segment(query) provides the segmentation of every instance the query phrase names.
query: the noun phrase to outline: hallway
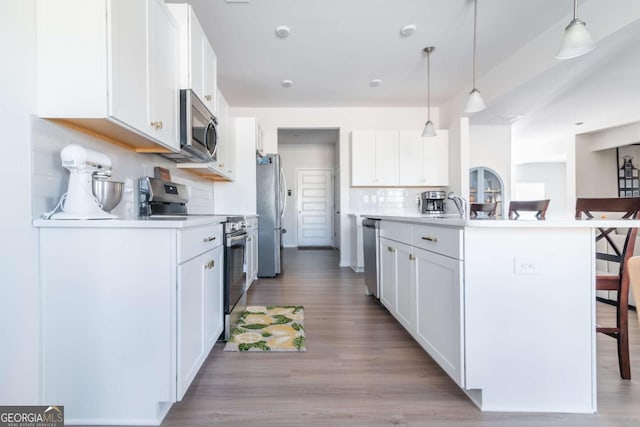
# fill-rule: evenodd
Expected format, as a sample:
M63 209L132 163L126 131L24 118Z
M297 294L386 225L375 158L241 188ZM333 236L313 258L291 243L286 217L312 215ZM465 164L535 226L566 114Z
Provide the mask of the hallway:
M307 353L224 353L222 343L217 343L182 402L174 405L162 426L379 426L396 425L419 426L556 426L640 426L640 334L636 317L630 317L633 381L619 380L615 359L615 340L602 336L598 336L599 361L609 363L606 369L599 367L599 415L492 413L481 413L464 394L381 305L365 295L362 276L347 268L338 268L338 252L334 250L300 250L291 248L283 252L283 274L275 279L261 279L253 284L248 294L249 304L272 305L304 305ZM600 316L611 316L611 306L598 307Z

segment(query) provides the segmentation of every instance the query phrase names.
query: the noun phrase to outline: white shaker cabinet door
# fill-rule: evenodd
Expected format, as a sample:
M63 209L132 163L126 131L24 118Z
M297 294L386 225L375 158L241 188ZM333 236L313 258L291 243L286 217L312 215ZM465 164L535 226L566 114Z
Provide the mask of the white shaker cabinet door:
M425 186L447 186L449 182L448 177L448 164L449 158L448 153L449 149L448 142L448 131L444 130L437 130L437 137L422 138L422 174Z
M422 143L421 132L418 130L401 130L399 136L399 186L418 186L425 185L422 170Z
M398 270L397 265L397 252L396 248L397 242L384 238L380 238L380 246L379 250L380 256L380 300L390 313L394 314L396 310L396 299L397 277Z
M178 105L177 52L177 31L175 22L163 1L157 0L149 0L149 85L150 89L149 100L149 121L148 125L153 131L153 135L164 144L179 150L180 144L178 137Z
M412 335L415 329L416 310L414 272L415 264L411 246L400 243L396 243L397 269L397 281L396 300L397 298L395 317Z
M353 130L351 135L352 177L352 186L376 186L376 176L375 163L376 155L375 151L376 147L376 134L375 130Z
M454 380L458 385L463 386L463 347L462 318L463 314L461 277L462 261L454 259L416 248L414 252L416 256L416 294L417 306L416 339L430 355Z
M108 15L108 22L111 32L111 42L108 46L110 73L108 74L109 82L108 88L109 114L119 121L152 136L153 130L148 121L148 105L149 95L147 81L149 71L147 61L147 38L142 26L146 21L147 9L145 1L117 0L112 0L110 13Z
M399 181L399 167L398 163L399 153L399 131L395 130L375 130L375 164L376 186L397 186Z
M204 254L205 268L204 267L205 297L205 329L204 327L206 345L205 350L205 358L214 345L223 330L223 246L219 246L211 251Z
M178 266L177 303L177 400L181 400L197 373L206 356L205 319L205 300L207 289L207 281L209 274L208 264L212 257L212 250Z
M201 42L202 59L203 65L202 88L202 99L205 104L214 115L218 116L219 112L218 108L217 89L217 59L214 51L203 32Z
M204 89L203 86L204 77L203 44L204 32L191 7L188 7L189 15L189 59L189 69L188 88L192 89L195 94L204 101L203 96Z

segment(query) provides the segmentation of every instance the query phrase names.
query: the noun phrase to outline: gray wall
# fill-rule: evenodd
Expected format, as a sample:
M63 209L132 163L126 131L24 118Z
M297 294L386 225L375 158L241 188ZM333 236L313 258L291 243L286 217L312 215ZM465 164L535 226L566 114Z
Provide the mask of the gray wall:
M291 196L287 196L287 206L283 222L283 226L288 232L283 236L283 245L286 247L293 247L297 246L297 230L296 169L303 168L318 168L331 169L335 172L337 168L336 163L336 145L328 143L300 143L288 144L279 144L278 148L278 152L281 156L282 167L285 174L287 186L287 191L291 189ZM334 233L336 225L334 220ZM338 135L336 130L336 142ZM333 240L335 246L337 240ZM333 195L335 201L336 194Z

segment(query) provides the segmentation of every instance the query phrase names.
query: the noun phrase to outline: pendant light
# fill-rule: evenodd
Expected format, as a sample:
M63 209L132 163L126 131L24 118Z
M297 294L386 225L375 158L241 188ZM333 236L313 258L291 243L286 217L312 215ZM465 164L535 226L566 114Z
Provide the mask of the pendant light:
M466 113L472 113L484 110L486 106L476 86L476 42L477 20L477 0L474 0L474 14L473 37L473 88L469 94L464 111Z
M423 53L426 54L427 60L427 110L428 116L422 133L422 137L433 137L437 136L434 126L430 118L430 55L435 49L435 47L431 46L423 48Z
M565 29L565 33L560 50L556 55L556 59L568 59L577 57L585 54L591 51L595 48L595 44L586 28L586 24L578 19L577 18L577 0L574 0L573 19Z

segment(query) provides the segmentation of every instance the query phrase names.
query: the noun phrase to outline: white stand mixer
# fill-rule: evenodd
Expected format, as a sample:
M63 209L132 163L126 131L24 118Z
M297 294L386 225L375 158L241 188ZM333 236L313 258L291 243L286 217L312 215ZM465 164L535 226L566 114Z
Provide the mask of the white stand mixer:
M95 197L92 190L92 177L95 172L106 172L110 174L112 163L111 159L105 154L91 150L75 144L70 144L62 149L60 154L63 166L70 171L67 193L63 195L60 203L62 211L52 215L50 219L114 219L119 217L102 210L102 206Z

